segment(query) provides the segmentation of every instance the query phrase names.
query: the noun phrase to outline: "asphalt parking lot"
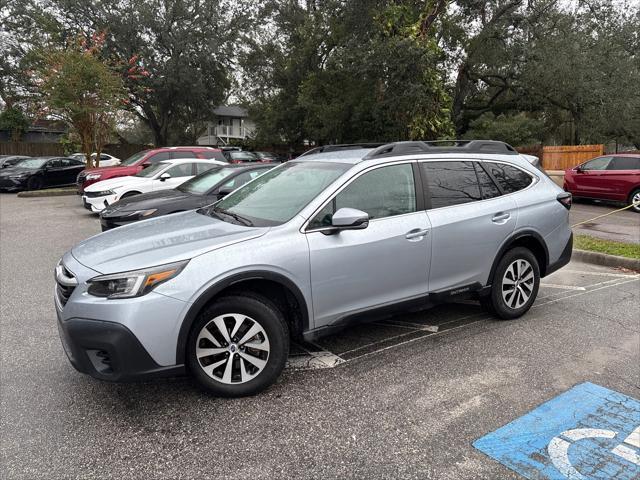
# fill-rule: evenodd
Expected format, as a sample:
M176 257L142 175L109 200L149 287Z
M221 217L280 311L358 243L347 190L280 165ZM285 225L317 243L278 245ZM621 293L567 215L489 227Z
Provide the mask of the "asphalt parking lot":
M640 243L640 214L627 210L618 212L593 220L592 219L609 213L622 207L621 206L607 203L600 203L596 201L582 200L575 200L570 213L571 224L583 223L574 229L574 232L603 239L629 243Z
M559 272L544 279L537 302L527 316L512 322L494 321L472 302L457 303L353 328L312 345L296 346L288 368L278 383L257 397L230 400L207 397L184 378L133 384L106 384L75 372L65 357L58 337L53 300L53 269L60 256L76 242L99 231L99 223L74 196L26 199L0 194L1 469L3 478L306 478L412 478L421 479L522 478L474 448L472 442L578 384L588 381L636 398L640 397L640 275L630 272L573 262Z

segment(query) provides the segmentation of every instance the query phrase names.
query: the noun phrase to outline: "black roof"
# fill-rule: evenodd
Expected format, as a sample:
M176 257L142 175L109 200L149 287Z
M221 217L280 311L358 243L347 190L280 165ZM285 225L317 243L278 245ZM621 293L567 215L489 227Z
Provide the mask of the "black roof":
M389 156L408 155L423 153L490 153L506 155L517 155L518 153L512 146L504 142L492 140L439 140L435 141L402 141L386 143L363 143L332 145L327 145L314 148L302 154L301 156L327 152L362 149L372 149L361 160L365 160Z

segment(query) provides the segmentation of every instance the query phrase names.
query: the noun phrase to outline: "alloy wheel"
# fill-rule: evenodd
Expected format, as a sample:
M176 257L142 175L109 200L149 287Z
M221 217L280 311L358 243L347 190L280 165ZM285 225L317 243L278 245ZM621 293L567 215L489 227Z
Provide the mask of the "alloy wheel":
M269 340L265 330L257 321L245 315L236 313L230 313L215 317L202 328L197 337L195 354L199 365L206 374L213 379L224 384L240 384L248 382L261 373L267 364L270 350Z
M640 212L640 191L636 191L632 197L631 201L632 205L632 209L636 210L636 211Z
M511 263L506 270L502 280L502 296L505 303L510 309L518 309L525 305L533 293L535 278L533 267L527 260L521 259L517 259Z

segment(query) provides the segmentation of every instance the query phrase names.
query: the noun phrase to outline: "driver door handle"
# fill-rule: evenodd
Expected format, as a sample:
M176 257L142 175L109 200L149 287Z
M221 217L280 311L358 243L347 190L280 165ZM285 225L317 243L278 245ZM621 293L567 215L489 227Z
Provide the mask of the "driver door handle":
M409 240L422 238L423 237L429 233L429 229L414 229L410 231L405 235L405 238Z

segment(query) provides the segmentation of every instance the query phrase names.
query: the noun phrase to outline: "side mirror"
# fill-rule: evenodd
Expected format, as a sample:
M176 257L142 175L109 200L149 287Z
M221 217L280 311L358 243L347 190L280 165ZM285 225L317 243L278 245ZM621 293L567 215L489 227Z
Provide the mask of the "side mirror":
M332 217L332 226L339 230L352 230L367 229L369 222L369 215L365 212L351 208L341 208L336 211Z
M171 178L171 175L168 173L166 172L161 175L160 174L159 180L162 182L166 181L166 180Z
M222 199L234 190L234 188L227 186L223 186L218 190L217 197L218 199Z
M583 173L584 171L583 167L580 165L578 165L575 169L577 173Z

